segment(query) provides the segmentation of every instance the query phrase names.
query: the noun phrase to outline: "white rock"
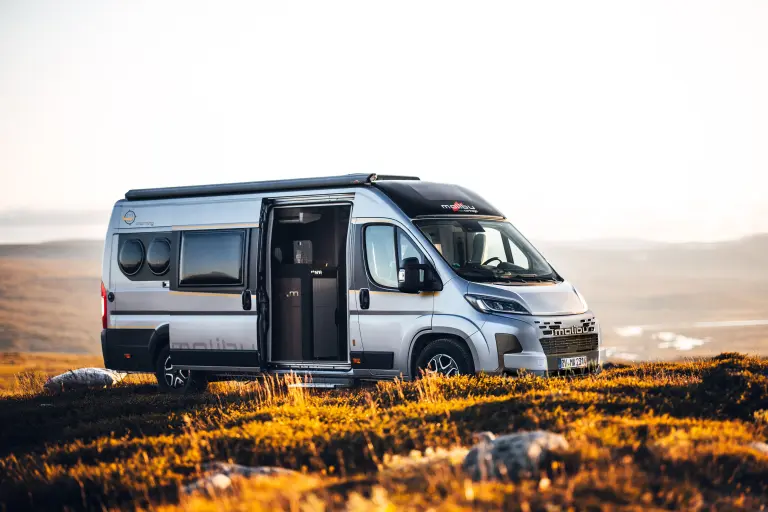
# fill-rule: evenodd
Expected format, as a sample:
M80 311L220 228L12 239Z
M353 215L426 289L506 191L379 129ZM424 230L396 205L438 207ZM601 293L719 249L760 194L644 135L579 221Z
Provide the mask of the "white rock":
M184 487L184 491L188 493L199 491L206 491L210 493L228 489L232 484L231 476L240 476L245 478L296 475L301 474L295 471L279 467L265 466L248 466L219 462L214 462L203 465L203 470L209 473L196 481Z
M569 449L568 441L562 435L545 431L535 431L510 434L497 437L488 431L476 435L479 442L470 450L463 462L463 468L473 480L502 479L515 479L521 477L537 476L540 471L545 468L555 452Z
M750 443L749 447L765 455L768 455L768 443L756 441L751 443Z
M228 476L233 475L237 475L246 477L263 476L280 476L300 474L296 471L279 467L267 466L247 466L221 462L214 462L212 463L204 464L203 468L207 470L211 470Z
M122 381L126 374L102 368L80 368L82 369L71 370L62 374L49 378L46 382L44 386L47 390L54 392L59 392L74 389L110 387Z

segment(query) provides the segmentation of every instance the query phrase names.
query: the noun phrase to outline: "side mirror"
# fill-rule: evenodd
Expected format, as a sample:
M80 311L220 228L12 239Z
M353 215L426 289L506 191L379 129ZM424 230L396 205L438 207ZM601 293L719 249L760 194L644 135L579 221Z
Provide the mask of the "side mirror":
M407 293L419 293L422 288L420 277L421 271L425 265L420 265L418 258L414 257L404 258L403 264L403 268L399 269L398 274L398 288L400 292Z

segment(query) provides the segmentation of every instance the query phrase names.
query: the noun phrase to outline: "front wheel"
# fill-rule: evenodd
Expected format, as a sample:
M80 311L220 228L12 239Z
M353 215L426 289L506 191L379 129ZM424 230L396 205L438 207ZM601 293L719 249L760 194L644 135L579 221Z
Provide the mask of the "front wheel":
M457 341L449 338L435 340L429 343L423 350L419 356L416 363L417 371L426 374L434 373L449 376L474 374L474 366L472 357L467 348Z
M160 391L180 394L192 392L204 391L207 386L207 381L204 374L189 370L182 370L173 366L169 347L165 346L160 351L155 362L155 373Z

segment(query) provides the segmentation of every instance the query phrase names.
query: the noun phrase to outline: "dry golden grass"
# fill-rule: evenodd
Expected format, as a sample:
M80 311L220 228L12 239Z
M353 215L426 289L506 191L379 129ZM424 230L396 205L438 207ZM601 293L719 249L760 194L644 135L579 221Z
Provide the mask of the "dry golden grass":
M159 395L148 381L101 390L66 393L61 395L7 396L0 403L0 500L9 510L42 509L146 508L167 510L358 510L493 509L548 510L620 509L760 509L768 506L768 457L748 445L768 438L768 361L726 353L710 360L611 367L599 375L580 378L480 377L381 383L375 386L337 390L312 390L290 387L295 378L213 384L209 392L188 396ZM502 433L543 428L564 434L572 447L536 477L514 482L472 482L461 472L460 462L476 431ZM249 465L275 465L300 471L296 476L237 479L228 491L187 495L180 489L203 474L205 463L227 461Z
M48 353L1 352L0 357L0 397L4 394L34 394L42 391L42 386L48 377L59 374L71 369L83 367L103 367L103 360L101 356Z

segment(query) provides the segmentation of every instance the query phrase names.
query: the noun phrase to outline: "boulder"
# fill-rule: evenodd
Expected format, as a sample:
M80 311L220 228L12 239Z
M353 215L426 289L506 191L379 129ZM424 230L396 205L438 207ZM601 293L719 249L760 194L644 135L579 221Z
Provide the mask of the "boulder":
M90 388L102 388L112 386L122 381L126 374L102 368L79 368L81 369L71 370L62 374L49 378L44 385L45 389L54 392L61 392L66 390Z
M497 437L488 431L476 435L478 442L467 454L463 463L463 470L474 480L505 479L516 479L526 477L537 477L541 471L547 468L558 452L569 448L568 442L562 435L546 431L531 431L504 435Z

